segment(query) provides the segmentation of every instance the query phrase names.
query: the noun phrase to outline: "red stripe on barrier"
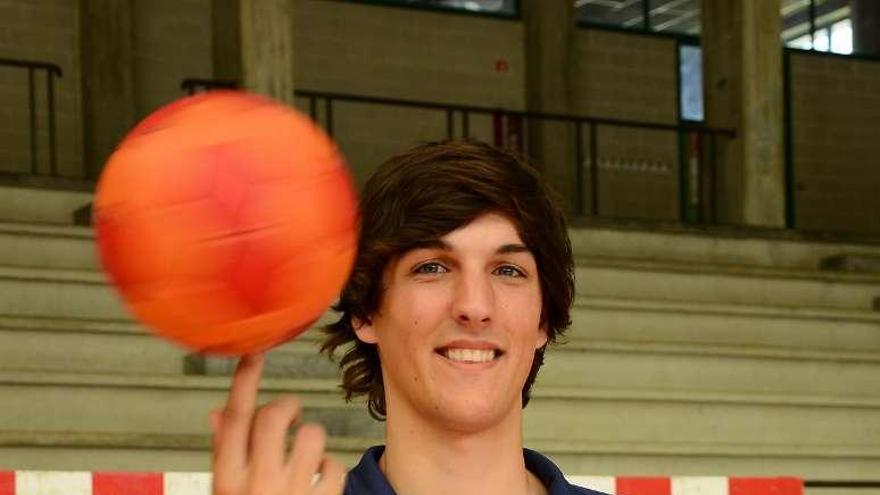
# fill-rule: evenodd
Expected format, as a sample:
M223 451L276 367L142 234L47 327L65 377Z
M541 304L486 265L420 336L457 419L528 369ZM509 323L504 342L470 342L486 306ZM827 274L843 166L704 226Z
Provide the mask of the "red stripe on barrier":
M795 478L781 478L729 478L729 495L803 495L803 483L801 479Z
M15 471L0 471L0 495L15 495Z
M616 495L671 495L671 482L670 478L664 477L654 477L650 478L644 477L639 478L635 477L618 477L616 480Z
M163 495L163 473L137 473L133 472L119 473L93 472L92 477L92 495Z

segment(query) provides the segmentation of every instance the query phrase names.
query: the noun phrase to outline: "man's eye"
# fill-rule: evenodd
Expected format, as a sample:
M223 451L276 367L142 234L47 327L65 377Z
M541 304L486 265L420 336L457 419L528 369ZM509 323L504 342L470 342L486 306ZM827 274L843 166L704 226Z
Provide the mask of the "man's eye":
M422 274L428 274L443 273L448 270L439 263L435 262L429 262L418 266L413 271L413 273Z
M523 277L526 275L522 271L515 267L509 265L505 265L496 269L496 273L497 273L503 276L516 277Z

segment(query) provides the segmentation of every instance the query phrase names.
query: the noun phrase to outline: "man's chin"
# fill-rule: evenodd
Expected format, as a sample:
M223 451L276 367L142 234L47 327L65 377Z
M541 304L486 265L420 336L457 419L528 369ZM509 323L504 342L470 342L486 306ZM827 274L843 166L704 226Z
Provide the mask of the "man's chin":
M502 423L505 416L504 412L498 408L498 403L490 403L484 395L478 400L467 401L460 398L453 403L448 403L436 418L439 427L461 434L474 434L484 432L497 427Z

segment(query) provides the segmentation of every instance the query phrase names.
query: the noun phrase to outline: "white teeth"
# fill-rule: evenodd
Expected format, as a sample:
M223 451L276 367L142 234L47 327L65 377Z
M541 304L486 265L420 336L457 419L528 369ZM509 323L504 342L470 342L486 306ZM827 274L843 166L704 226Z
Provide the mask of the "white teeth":
M444 350L444 356L453 361L470 362L484 362L491 361L495 356L495 350L457 349L449 348Z

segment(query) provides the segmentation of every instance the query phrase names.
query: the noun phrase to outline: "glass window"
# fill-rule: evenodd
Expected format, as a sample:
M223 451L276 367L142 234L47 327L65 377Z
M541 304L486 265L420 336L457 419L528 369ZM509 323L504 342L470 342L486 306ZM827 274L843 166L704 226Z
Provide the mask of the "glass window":
M826 52L829 51L830 43L829 33L827 29L822 29L816 31L813 36L813 49L818 51L822 51Z
M846 54L851 54L853 51L853 38L852 23L850 19L846 19L836 23L831 26L830 43L831 51L835 53Z
M636 29L645 29L645 24L643 0L574 0L577 20L585 23L606 25L623 28Z
M808 34L799 37L791 40L786 43L787 46L794 48L809 50L812 49L812 37Z
M853 29L851 0L783 0L782 5L782 37L786 46L793 48L848 54L853 53Z
M683 120L700 121L704 120L703 99L701 46L682 44L679 49L680 93L679 97L680 103L680 115Z
M695 35L700 33L700 0L574 0L577 20L582 23L606 25L623 29L644 30Z
M652 30L662 32L671 32L683 34L698 35L700 31L700 0L651 0L649 12L650 18L650 26Z
M434 1L416 0L407 0L411 3L416 2L434 4L440 7L478 12L502 13L513 15L517 13L516 4L516 0L438 0Z
M348 0L362 3L385 4L439 9L444 10L458 10L479 13L500 15L505 16L515 16L519 14L518 5L518 0Z

